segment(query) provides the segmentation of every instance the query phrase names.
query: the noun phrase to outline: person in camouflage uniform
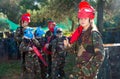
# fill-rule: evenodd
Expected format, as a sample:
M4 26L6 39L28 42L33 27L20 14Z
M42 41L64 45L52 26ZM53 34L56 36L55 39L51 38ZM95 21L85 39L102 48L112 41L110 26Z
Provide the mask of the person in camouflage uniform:
M43 52L42 48L44 47L45 43L45 37L44 39L43 34L45 34L45 33L40 27L36 27L38 28L36 29L34 34L36 39L39 41L39 45L38 43L37 47L42 54L43 57L46 61L46 53ZM41 60L39 59L41 71L41 77L42 79L46 79L47 71L47 67L43 64Z
M26 13L22 15L20 21L20 27L18 27L14 35L15 40L16 40L18 44L19 46L22 40L23 34L24 29L29 26L28 25L30 22L30 14L28 13Z
M50 78L51 76L51 69L52 59L51 54L53 53L49 52L52 50L48 48L49 43L54 39L56 38L56 34L55 36L56 32L56 28L57 30L56 23L55 22L50 20L48 23L48 29L49 29L45 34L45 43L46 43L44 47L46 47L44 48L48 50L44 52L48 53L47 54L47 61L48 65L47 72L47 78Z
M56 34L56 38L50 42L52 43L49 44L49 46L52 51L52 79L63 79L63 77L65 77L64 67L65 65L65 58L67 54L65 50L64 43L63 41L67 38L64 36L63 37L63 33L61 28L58 28Z
M23 33L25 29L26 27L27 29L29 22L30 24L30 14L29 13L25 13L21 15L20 22L20 27L18 27L14 35L15 41L16 39L17 43L18 49L22 41ZM25 64L25 54L23 52L21 55L20 51L21 50L19 50L21 61L22 72L21 76L22 76L24 71L25 71L25 67L24 62Z
M35 52L34 52L32 47L34 43L35 46L39 44L39 42L34 38L34 34L32 32L33 29L29 27L27 27L24 31L24 35L21 43L19 48L21 52L22 55L24 52L25 56L24 65L25 69L23 73L22 79L41 79L40 70L40 66L39 59Z
M76 65L75 65L71 74L69 77L69 79L96 79L97 77L98 72L103 61L104 60L104 56L105 56L103 44L100 32L97 29L95 25L93 19L94 21L95 11L93 8L88 2L84 1L82 2L80 2L79 6L78 17L80 25L75 31L72 36L70 40L71 45L73 42L78 41L79 47L77 54L76 61ZM67 45L67 43L68 41L64 41L65 46L70 46L69 42Z

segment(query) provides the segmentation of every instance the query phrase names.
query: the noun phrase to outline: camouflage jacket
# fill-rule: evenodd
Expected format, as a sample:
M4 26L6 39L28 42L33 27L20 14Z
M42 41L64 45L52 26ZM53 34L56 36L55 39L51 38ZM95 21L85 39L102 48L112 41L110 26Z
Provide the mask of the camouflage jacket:
M40 47L40 44L38 40L34 39L33 38L31 43L28 39L22 39L22 43L21 41L19 49L21 52L21 53L26 52L30 52L29 49L30 47L31 49L32 45L34 45L38 47Z
M21 27L18 27L14 35L14 37L18 44L19 44L19 46L22 41L23 34L24 28L20 26Z
M48 30L45 35L45 39L46 41L44 42L48 43L52 41L52 40L56 38L56 37L53 32L52 32Z
M104 50L103 43L101 36L101 34L97 31L92 31L92 28L89 28L87 31L83 32L81 36L80 36L78 41L79 45L78 54L77 52L78 59L79 57L81 61L79 62L86 61L90 61L91 57L93 57L97 56L99 60L103 61L104 56L105 54Z
M56 38L53 40L51 42L49 46L50 49L53 49L51 50L53 53L57 53L64 52L65 51L64 42L63 42L66 38L67 37L63 36L60 38Z
M39 42L35 45L39 48L37 49L40 49L41 51L42 47L44 47L45 43L45 38L43 37L37 39L35 39Z

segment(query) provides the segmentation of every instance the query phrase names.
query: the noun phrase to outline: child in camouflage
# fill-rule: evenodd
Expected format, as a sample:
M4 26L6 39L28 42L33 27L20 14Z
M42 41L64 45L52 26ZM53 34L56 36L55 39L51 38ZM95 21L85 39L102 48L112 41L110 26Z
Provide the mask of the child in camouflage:
M38 79L39 78L40 79L40 66L38 57L33 50L32 46L32 42L34 42L34 44L37 44L38 42L35 38L34 40L34 35L32 31L33 29L29 27L27 27L24 31L23 39L21 43L19 48L21 52L21 54L24 53L25 55L25 59L24 66L25 64L25 69L23 73L22 79Z
M65 77L64 67L65 65L65 61L66 53L63 41L67 38L64 36L63 37L63 32L61 28L58 28L56 32L56 38L53 40L51 42L49 46L52 50L52 79L63 79L63 77Z

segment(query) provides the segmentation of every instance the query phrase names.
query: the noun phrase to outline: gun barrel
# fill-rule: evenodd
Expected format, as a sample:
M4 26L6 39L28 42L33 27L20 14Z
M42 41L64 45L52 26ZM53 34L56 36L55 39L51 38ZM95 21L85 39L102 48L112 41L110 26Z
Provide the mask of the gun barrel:
M48 65L42 56L40 52L37 48L36 46L35 48L34 44L32 47L37 56L39 57L45 66L49 66Z

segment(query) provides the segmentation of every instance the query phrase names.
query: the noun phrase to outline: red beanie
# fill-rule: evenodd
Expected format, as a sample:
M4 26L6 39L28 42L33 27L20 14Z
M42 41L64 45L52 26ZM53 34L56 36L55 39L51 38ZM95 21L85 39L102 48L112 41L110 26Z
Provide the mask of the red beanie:
M78 8L79 8L78 13L78 18L85 18L89 17L90 19L94 19L95 15L95 10L94 9L88 2L84 1L82 2L80 2Z
M83 1L79 3L78 8L80 9L84 7L89 7L90 5L87 1Z
M55 28L56 24L54 21L49 21L48 23L48 27L51 32L55 31L54 30L54 26ZM52 24L52 28L51 26Z
M26 13L21 16L21 20L24 21L30 22L30 14L28 13Z

